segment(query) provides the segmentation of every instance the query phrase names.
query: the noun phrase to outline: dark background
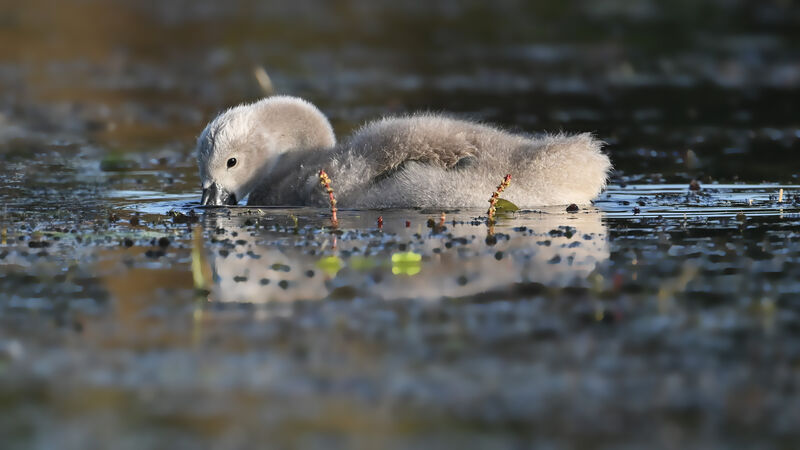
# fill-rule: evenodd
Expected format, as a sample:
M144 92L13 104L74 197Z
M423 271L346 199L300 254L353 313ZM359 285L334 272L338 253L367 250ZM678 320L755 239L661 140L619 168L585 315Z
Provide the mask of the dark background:
M793 182L797 176L797 153L800 149L800 124L796 106L800 101L800 9L791 1L682 0L678 1L466 1L462 2L322 1L261 2L244 0L214 1L3 1L0 11L0 154L26 153L25 145L51 146L54 142L96 147L101 152L146 152L166 148L189 155L195 137L216 111L263 95L252 72L259 65L269 73L277 92L303 96L318 104L331 118L340 137L365 120L387 114L426 109L446 111L524 131L593 131L605 140L620 175L657 182L682 182L696 176L722 181ZM697 157L697 164L684 164L690 148Z

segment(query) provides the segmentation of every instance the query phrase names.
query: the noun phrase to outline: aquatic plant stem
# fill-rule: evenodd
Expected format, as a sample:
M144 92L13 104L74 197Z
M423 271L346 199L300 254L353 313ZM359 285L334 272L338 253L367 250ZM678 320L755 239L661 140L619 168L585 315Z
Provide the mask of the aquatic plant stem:
M489 199L490 207L488 211L487 210L488 219L487 219L490 224L493 224L495 220L496 208L496 204L500 194L510 185L511 174L507 174L503 180L492 195L493 196Z
M259 65L253 68L253 73L256 80L264 95L268 97L274 95L275 91L274 86L271 79L267 73L264 67Z
M212 283L212 271L206 259L203 241L203 230L201 226L195 225L192 229L191 271L195 290L199 292L204 291L209 291Z
M322 185L329 197L330 206L331 212L331 221L334 227L338 225L337 211L336 204L336 200L334 196L334 192L331 186L331 180L327 174L324 170L319 170L319 177Z

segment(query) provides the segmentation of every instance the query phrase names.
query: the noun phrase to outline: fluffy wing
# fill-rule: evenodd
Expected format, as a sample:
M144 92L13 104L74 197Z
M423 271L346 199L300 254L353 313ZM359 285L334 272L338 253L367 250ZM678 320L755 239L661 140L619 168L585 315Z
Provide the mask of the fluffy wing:
M480 156L481 143L487 136L499 132L494 129L486 126L436 115L419 115L403 118L389 118L367 124L353 135L345 145L350 157L367 161L366 166L370 168L369 178L377 181L388 177L401 170L404 164L411 161L419 162L444 169L451 169L466 166Z

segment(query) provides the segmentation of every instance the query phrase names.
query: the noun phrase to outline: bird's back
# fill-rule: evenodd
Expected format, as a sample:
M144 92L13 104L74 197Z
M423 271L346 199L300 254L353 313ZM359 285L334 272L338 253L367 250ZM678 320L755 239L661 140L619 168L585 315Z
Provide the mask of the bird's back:
M489 196L507 173L511 173L514 180L505 197L521 206L533 206L574 203L588 203L605 185L610 162L600 151L601 143L588 134L570 136L561 134L532 137L514 134L487 125L431 114L383 119L366 125L345 142L339 151L338 161L358 161L360 179L350 181L341 203L354 207L485 207Z

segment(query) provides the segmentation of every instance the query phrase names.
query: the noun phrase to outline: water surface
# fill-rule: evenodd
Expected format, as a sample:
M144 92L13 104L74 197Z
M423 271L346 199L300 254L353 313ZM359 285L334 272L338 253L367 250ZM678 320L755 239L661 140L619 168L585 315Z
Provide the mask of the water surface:
M245 448L257 442L278 447L366 448L487 447L613 448L628 447L730 448L797 447L800 417L800 302L800 185L797 179L800 12L789 2L568 2L532 4L510 1L425 5L390 2L174 2L145 5L127 0L68 2L38 0L0 8L0 380L0 432L5 448L198 448ZM489 228L482 209L424 210L341 210L339 227L332 227L328 211L308 208L202 208L192 140L216 111L264 95L252 72L264 66L278 91L310 98L330 117L340 138L368 119L418 110L443 111L524 132L591 131L604 141L616 168L609 189L573 214L561 206L507 213Z

